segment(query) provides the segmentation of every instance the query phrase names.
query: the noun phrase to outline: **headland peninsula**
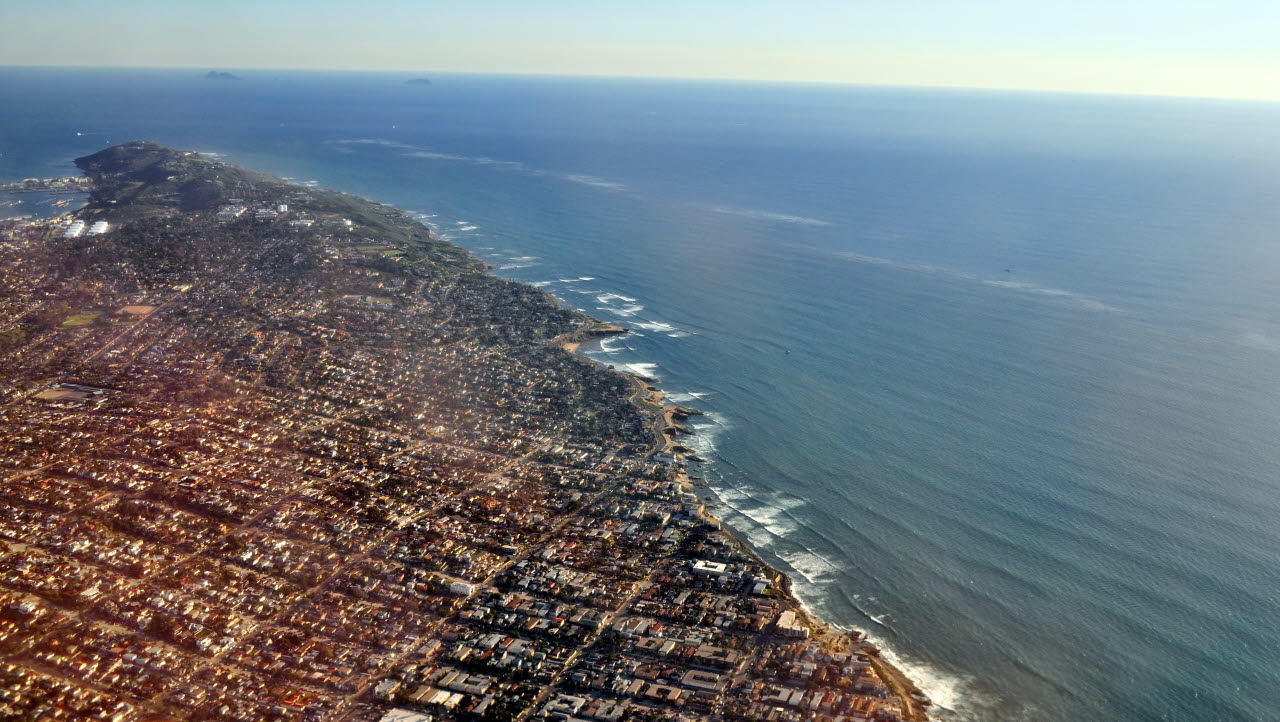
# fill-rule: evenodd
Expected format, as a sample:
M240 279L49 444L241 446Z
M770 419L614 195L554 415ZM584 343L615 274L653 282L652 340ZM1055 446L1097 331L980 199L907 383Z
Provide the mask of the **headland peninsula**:
M331 190L300 186L188 151L135 141L78 159L90 197L86 207L54 218L0 223L0 637L1 717L44 720L350 720L858 721L926 720L923 695L857 634L834 631L796 602L786 577L768 566L708 514L687 476L681 422L696 410L670 405L650 381L612 371L571 351L592 338L626 331L564 308L549 293L491 275L487 266L397 209Z

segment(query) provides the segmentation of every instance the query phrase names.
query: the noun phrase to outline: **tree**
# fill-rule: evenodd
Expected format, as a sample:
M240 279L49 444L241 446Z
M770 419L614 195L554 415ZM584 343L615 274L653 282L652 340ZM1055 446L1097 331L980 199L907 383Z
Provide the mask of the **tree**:
M7 352L15 350L23 345L27 338L27 331L20 326L0 331L0 352Z
M62 300L55 302L48 307L39 312L35 317L35 325L42 329L51 329L61 324L73 312L70 304Z

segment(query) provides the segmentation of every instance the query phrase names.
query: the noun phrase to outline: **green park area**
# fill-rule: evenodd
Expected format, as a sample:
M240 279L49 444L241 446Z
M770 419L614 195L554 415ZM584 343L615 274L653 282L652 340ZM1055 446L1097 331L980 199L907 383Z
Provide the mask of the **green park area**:
M91 324L101 314L95 313L79 313L71 316L62 322L61 326L69 328L84 326Z

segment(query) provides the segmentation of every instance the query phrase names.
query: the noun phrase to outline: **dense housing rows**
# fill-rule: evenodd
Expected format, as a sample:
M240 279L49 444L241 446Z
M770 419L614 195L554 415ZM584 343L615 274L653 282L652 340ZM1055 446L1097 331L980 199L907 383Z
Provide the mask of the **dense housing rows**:
M0 232L0 592L0 718L61 720L400 720L561 719L892 720L919 715L919 706L857 639L817 627L786 594L785 581L736 544L704 510L665 448L669 445L637 400L645 387L558 348L553 341L591 332L595 323L535 289L502 280L395 209L242 171L210 158L132 143L79 161L93 183L92 202L76 216L110 229L92 236L63 233L71 218L6 224Z

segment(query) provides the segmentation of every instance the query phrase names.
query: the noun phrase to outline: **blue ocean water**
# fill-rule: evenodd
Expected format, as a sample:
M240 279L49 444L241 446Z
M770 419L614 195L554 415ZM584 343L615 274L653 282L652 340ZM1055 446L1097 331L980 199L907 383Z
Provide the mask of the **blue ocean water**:
M438 76L430 86L406 86L404 75L244 72L240 82L208 82L195 71L0 70L0 76L0 180L67 173L69 159L113 143L142 138L224 155L233 162L403 206L510 277L540 285L570 304L635 330L591 352L600 361L655 376L675 400L707 410L691 443L713 462L702 471L725 519L794 579L805 602L834 623L865 629L931 692L942 720L1267 720L1280 708L1280 243L1280 106L1256 103L907 89L658 81Z

